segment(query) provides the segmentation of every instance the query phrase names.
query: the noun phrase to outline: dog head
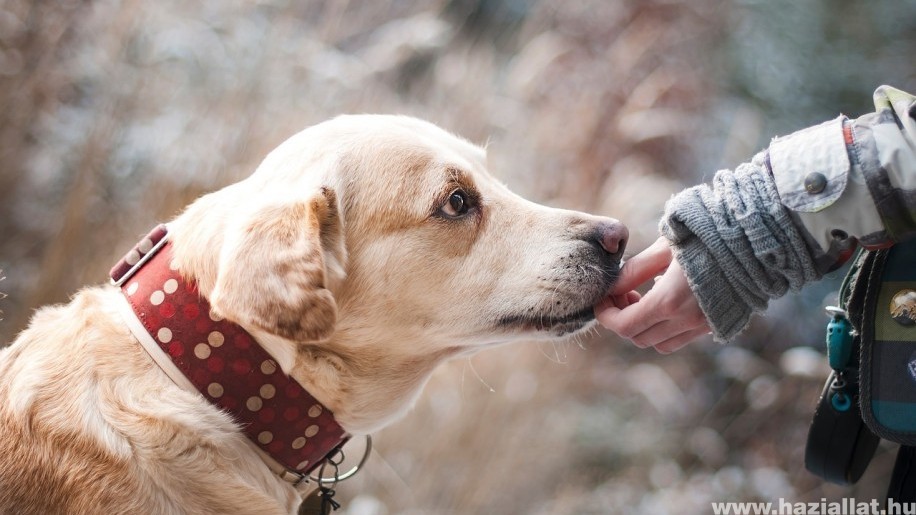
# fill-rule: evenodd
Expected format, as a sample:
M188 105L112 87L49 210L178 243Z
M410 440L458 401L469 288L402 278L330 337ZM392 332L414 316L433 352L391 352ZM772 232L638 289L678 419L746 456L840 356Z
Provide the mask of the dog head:
M615 220L541 206L517 196L488 173L484 150L429 123L403 116L342 116L298 133L271 153L249 179L197 200L174 224L175 255L181 271L195 279L217 313L248 328L260 339L292 342L289 360L278 360L287 371L317 349L333 349L332 369L372 369L372 363L423 363L422 374L440 360L487 345L519 339L552 338L574 334L593 324L593 307L606 294L616 276L628 231Z

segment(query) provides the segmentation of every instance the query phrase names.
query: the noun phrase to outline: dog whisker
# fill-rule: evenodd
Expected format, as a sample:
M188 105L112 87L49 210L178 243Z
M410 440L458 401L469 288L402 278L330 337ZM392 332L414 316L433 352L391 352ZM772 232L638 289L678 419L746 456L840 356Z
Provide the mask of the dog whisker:
M473 356L469 356L467 359L467 363L469 367L481 384L488 389L491 393L495 393L497 391L486 382L478 372L474 366L473 361Z
M554 356L551 356L543 347L543 342L539 342L538 347L540 353L550 361L556 364L563 365L569 364L561 359L558 352L556 347L557 341L550 341L553 350Z

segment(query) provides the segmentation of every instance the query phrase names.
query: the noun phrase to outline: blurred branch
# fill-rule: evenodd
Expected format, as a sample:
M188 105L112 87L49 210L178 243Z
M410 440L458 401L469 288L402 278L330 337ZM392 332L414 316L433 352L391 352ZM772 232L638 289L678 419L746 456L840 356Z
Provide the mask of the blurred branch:
M3 271L1 268L0 270L0 282L1 282L7 278L3 275ZM0 300L6 299L7 295L1 291L0 290ZM3 314L4 314L2 309L0 309L0 321L4 320L3 319Z
M42 272L28 300L29 305L38 305L57 300L61 284L67 284L67 279L73 277L72 260L73 251L81 248L87 233L86 227L89 222L86 215L91 212L90 205L97 200L100 183L104 178L106 167L118 138L119 129L131 119L131 112L139 99L122 88L116 72L116 65L124 61L136 12L137 0L131 0L123 4L99 50L104 57L101 61L101 75L109 78L98 106L93 113L93 118L71 172L71 183L59 211L59 224L57 236L50 240L44 252L41 267Z
M63 92L68 86L68 78L59 71L59 52L72 38L77 21L85 6L78 2L59 4L55 2L7 2L0 9L5 27L0 42L0 51L5 65L0 74L0 110L3 114L3 121L0 125L0 234L13 234L17 232L11 210L15 204L7 199L14 199L26 170L26 164L34 144L35 128L38 116L58 102Z

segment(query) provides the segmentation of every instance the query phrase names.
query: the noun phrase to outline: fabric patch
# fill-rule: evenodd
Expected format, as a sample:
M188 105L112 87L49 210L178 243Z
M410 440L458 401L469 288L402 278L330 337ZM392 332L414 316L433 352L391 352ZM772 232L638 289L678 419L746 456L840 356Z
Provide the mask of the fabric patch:
M831 205L845 190L850 169L850 162L847 152L843 128L845 117L841 116L833 120L773 140L769 148L769 162L782 203L791 210L802 212L817 212ZM811 194L805 183L810 174L822 174L826 180L826 186Z

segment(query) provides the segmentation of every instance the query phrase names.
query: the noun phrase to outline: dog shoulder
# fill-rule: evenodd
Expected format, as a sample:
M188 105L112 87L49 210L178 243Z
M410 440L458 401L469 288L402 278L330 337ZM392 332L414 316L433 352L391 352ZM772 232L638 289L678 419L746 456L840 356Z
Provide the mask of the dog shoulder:
M180 389L157 368L126 328L116 305L121 294L111 287L82 289L68 304L45 307L37 311L29 325L9 348L0 351L0 481L0 513L187 513L238 512L240 497L257 513L276 512L276 500L261 493L272 486L265 478L238 477L225 471L234 469L220 459L238 459L247 451L235 424L226 414L214 409L199 395ZM226 491L231 484L232 498L211 495ZM257 462L257 457L244 455L246 461ZM269 484L251 488L257 482Z
M69 304L45 307L37 311L29 325L10 347L0 352L0 375L4 378L0 388L0 513L19 513L88 512L107 507L134 506L134 492L138 487L131 472L128 458L124 453L114 452L84 429L94 418L86 384L93 381L87 362L87 341L96 333L114 332L123 338L123 331L103 327L112 323L92 316L98 311L101 290L91 289L79 293Z

